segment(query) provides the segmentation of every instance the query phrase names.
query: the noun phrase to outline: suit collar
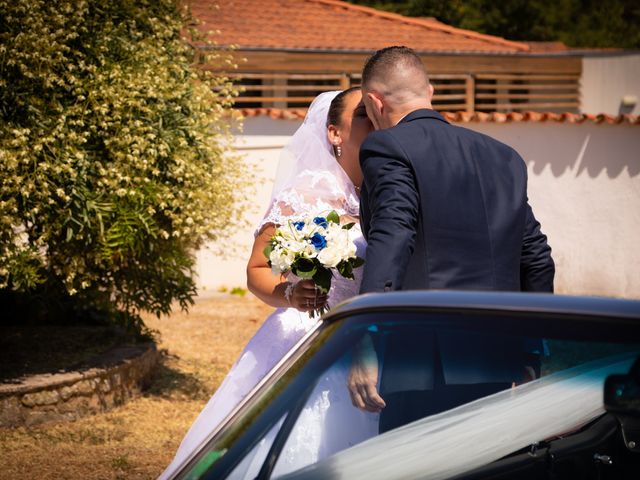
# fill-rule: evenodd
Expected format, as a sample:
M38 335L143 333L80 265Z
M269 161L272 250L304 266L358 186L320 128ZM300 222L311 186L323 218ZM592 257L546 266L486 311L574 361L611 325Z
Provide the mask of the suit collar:
M403 117L398 123L399 124L412 121L418 119L424 118L435 119L448 123L446 119L440 114L436 110L428 109L424 108L413 111Z

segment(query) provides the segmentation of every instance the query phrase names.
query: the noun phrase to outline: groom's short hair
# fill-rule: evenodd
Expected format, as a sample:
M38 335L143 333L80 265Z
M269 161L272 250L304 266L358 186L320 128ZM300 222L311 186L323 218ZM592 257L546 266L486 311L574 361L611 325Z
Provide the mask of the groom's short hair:
M415 88L415 93L419 95L423 93L422 88L429 85L429 79L423 62L413 49L405 46L391 46L376 51L366 62L363 68L362 77L362 85L364 89L368 89L372 83L387 85L391 77L396 73L400 71L409 71L420 80L425 82L421 85L416 85L415 81L407 82L406 88L413 91ZM419 90L415 87L422 87Z

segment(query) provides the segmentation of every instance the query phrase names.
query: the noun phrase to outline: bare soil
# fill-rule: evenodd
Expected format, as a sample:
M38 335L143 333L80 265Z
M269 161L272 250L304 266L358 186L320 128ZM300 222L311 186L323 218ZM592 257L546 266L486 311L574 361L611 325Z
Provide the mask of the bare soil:
M158 348L166 350L164 361L152 385L146 393L111 411L87 417L72 423L60 423L31 428L0 429L0 480L44 478L69 479L155 479L171 460L183 436L210 396L220 383L244 346L272 309L251 296L219 295L206 299L200 299L188 314L177 311L168 318L145 317L146 325L158 332Z

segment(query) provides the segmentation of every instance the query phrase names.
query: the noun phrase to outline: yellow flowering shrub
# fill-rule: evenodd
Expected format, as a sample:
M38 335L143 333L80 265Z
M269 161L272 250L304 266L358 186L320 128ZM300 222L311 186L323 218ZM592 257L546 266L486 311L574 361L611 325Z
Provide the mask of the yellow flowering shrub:
M3 298L42 299L41 305L53 316L57 305L64 305L63 314L82 311L103 312L138 322L140 310L166 314L175 300L185 308L196 293L193 278L194 252L204 241L226 235L244 207L236 198L245 184L240 159L230 152L228 114L235 91L227 77L215 76L195 65L196 60L225 69L233 68L228 51L204 47L203 39L185 38L194 20L172 0L0 0L0 286Z

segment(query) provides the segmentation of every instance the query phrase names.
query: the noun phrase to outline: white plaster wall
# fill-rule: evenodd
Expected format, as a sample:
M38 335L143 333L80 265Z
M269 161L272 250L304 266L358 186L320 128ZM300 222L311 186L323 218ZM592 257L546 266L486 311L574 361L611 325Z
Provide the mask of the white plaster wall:
M492 136L514 147L526 161L529 172L529 199L535 213L549 239L556 265L556 292L562 293L640 298L640 128L630 125L618 125L534 123L482 124L470 124L470 128Z
M605 113L613 115L624 113L636 115L640 114L640 52L612 55L584 56L583 61L583 70L581 83L582 103L582 112L593 114ZM635 97L637 101L635 105L623 107L620 102L625 95Z
M473 123L464 126L492 136L514 147L526 161L529 172L529 198L535 213L549 239L557 266L556 289L559 293L616 296L640 299L640 127L628 125L567 124L526 122L505 124ZM260 117L246 121L243 135L238 137L239 150L246 156L248 167L257 170L265 183L258 185L254 202L258 208L248 216L251 227L235 236L240 248L235 258L222 258L204 250L198 254L199 285L202 293L224 287L228 288L246 285L245 267L253 239L252 228L260 219L270 197L270 183L275 173L280 148L301 122L276 120Z

